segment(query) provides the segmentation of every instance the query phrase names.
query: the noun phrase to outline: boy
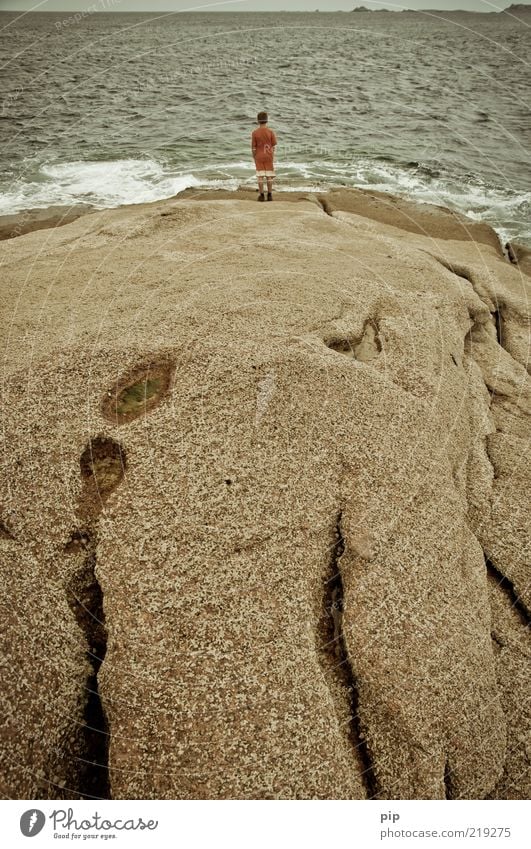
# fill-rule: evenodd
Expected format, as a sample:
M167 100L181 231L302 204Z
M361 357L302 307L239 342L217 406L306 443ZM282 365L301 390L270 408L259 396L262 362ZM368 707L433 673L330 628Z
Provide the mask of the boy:
M260 112L257 116L257 120L260 126L252 132L251 146L257 174L259 191L258 201L264 202L264 196L263 179L266 178L267 182L267 200L272 202L272 182L275 176L274 165L274 156L277 143L277 139L274 131L267 127L268 117L267 112Z

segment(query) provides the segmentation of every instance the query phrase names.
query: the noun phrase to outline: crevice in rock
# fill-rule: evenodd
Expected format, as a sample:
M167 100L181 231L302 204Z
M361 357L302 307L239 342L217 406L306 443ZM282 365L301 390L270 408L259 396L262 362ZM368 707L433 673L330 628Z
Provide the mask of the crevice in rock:
M445 764L444 775L445 798L448 800L451 800L456 798L452 780L452 771L449 764L448 759Z
M448 271L457 276L467 281L472 285L472 281L465 267L459 264L453 263L443 257L427 252L430 257L435 260Z
M79 557L79 566L72 576L67 589L67 601L86 640L87 655L92 671L86 683L87 696L84 713L84 723L81 746L83 756L78 758L79 767L77 792L84 797L107 799L111 798L108 765L109 731L98 687L98 672L105 656L107 637L104 620L102 591L95 574L97 537L89 530L85 529L73 533L65 548L65 553Z
M345 543L342 531L342 514L340 510L337 519L335 529L336 540L332 550L330 565L330 576L325 584L323 603L326 631L325 651L329 654L331 665L342 687L348 694L350 719L349 726L349 739L358 756L368 800L377 798L377 784L371 758L366 739L361 727L359 712L359 695L356 677L349 656L344 631L344 589L340 562L345 550Z
M491 509L492 507L492 500L493 496L492 487L493 483L498 480L499 476L498 471L489 451L489 436L492 434L486 434L484 437L484 443L485 457L489 464L491 469L492 475L491 493L490 495ZM489 410L492 404L494 397L494 393L490 393L490 403ZM488 387L486 387L488 392Z
M367 362L377 357L382 352L382 347L378 323L376 319L369 318L365 323L360 337L355 337L351 335L332 335L325 339L325 344L332 350L353 359L363 362Z
M512 583L494 564L487 554L484 553L486 567L488 572L494 579L497 585L505 594L510 603L511 608L517 612L521 621L524 626L528 627L531 622L531 617L525 605L520 599Z
M494 294L490 295L488 291L484 289L482 284L473 270L469 270L466 266L460 263L453 263L439 256L428 253L434 259L442 266L456 276L469 283L474 293L491 314L493 313L493 305L498 303L498 297ZM472 321L475 321L474 316L471 316Z
M329 349L353 359L355 358L355 347L356 343L350 338L346 337L334 337L329 339L325 343Z
M496 331L496 335L498 344L503 348L502 335L502 322L499 308L491 314L493 318Z
M518 265L518 258L512 245L510 242L505 242L505 249L506 255L512 264Z
M331 210L328 202L325 197L323 197L317 194L315 196L318 203L326 214L332 218L332 210Z
M82 454L80 460L80 469L84 484L78 506L78 515L82 524L91 524L98 516L106 500L121 481L124 475L126 467L126 456L123 447L113 439L101 436L91 439Z
M65 553L74 554L87 549L91 544L91 540L90 531L86 529L78 529L72 533L71 537L65 545L64 548Z
M6 524L0 519L0 539L15 540L13 535Z
M480 322L476 321L473 316L470 316L471 326L464 338L463 345L464 353L469 355L473 359L475 360L474 353L474 345L481 345L484 340L484 325Z
M97 521L104 503L123 478L126 466L126 456L123 447L113 439L103 436L91 438L80 457L80 470L82 485L76 510L79 524L63 547L64 554L71 559L70 578L66 587L66 598L85 640L87 658L91 671L85 684L86 696L84 711L84 723L79 737L77 757L77 791L82 797L107 799L111 798L108 761L110 734L103 704L99 694L98 673L106 653L107 637L103 608L103 593L96 575Z
M498 651L500 651L505 647L505 643L503 641L495 631L491 631L491 637L492 641L496 644Z

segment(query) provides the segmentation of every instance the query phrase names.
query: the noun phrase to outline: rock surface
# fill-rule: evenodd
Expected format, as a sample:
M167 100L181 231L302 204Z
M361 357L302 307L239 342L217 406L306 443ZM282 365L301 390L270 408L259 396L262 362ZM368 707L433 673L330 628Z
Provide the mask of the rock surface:
M506 245L511 261L519 267L519 269L529 276L531 276L531 248L514 242L510 242Z
M58 227L72 222L81 216L90 212L95 208L88 204L78 204L69 206L53 206L41 209L30 209L17 213L12 214L0 215L0 240L15 238L30 232L38 230Z
M504 258L493 233L467 229L444 211L417 209L381 212L387 201L339 193L322 206L313 198L262 205L243 200L178 200L93 213L61 228L36 232L0 244L3 323L1 547L2 559L2 790L7 797L222 798L526 798L529 794L529 609L529 359L529 278Z

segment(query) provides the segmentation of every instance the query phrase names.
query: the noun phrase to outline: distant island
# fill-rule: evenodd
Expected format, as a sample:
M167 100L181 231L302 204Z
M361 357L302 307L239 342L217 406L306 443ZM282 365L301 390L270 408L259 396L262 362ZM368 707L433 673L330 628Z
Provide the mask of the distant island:
M531 12L531 5L527 4L519 3L521 4L513 4L502 10L500 10L500 14L509 13L514 15L523 14L521 13L530 14Z
M404 14L451 14L509 14L516 17L522 14L531 15L531 5L520 3L518 4L512 4L504 9L488 12L459 9L411 9L405 8L398 10L390 9L382 7L375 9L370 9L363 5L357 6L351 10L351 13L384 12L388 12Z

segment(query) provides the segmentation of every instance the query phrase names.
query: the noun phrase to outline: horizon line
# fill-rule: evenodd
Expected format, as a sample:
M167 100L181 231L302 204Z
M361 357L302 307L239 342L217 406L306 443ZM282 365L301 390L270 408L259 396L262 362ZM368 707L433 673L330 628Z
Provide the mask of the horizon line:
M165 14L199 14L203 15L224 14L241 15L262 14L312 14L338 14L349 15L355 13L376 13L387 12L397 15L404 13L440 13L451 14L455 13L488 15L505 13L515 6L528 8L531 13L531 3L512 3L502 9L492 10L472 10L456 8L452 9L435 8L413 9L407 8L397 9L385 7L374 9L359 6L349 10L322 10L318 9L310 10L274 10L262 9L244 10L240 9L234 10L220 9L215 11L205 10L186 10L172 9L165 10ZM42 10L3 8L0 13L14 12L30 14L71 15L80 15L87 16L112 14L119 15L160 15L161 10L124 10L104 9L93 11L89 9L72 11L58 10Z

